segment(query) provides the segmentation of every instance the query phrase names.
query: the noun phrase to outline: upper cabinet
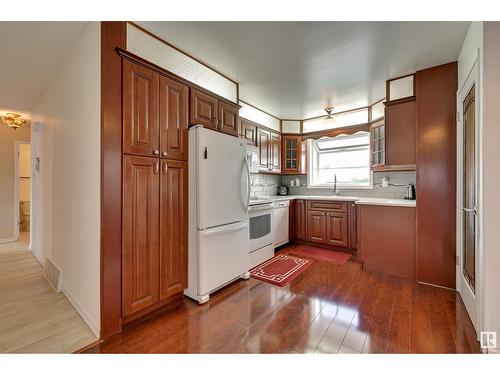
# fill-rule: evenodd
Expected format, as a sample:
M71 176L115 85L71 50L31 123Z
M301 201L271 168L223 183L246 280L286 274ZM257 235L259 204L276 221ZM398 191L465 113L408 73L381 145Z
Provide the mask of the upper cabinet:
M245 139L248 145L256 146L257 144L257 125L256 125L249 121L244 119L240 119L240 136L244 139Z
M124 59L123 64L123 153L150 156L160 156L159 143L158 91L159 85L159 74L149 69Z
M237 105L219 99L197 89L192 88L190 98L190 123L194 125L199 125L231 135L238 136L239 108Z
M152 70L124 59L123 82L123 153L147 156L151 156L182 160L187 160L188 105L188 87L178 82L163 76Z
M278 133L272 132L266 129L262 128L257 128L257 146L259 149L259 166L260 170L264 172L277 173L281 173L281 137Z
M376 169L380 167L384 167L385 163L385 128L384 121L381 121L371 125L370 129L371 149L372 153L371 158L371 164L374 169Z
M305 141L302 140L300 135L282 135L282 166L281 170L283 174L305 174L306 162L305 158L306 154L306 146Z
M162 76L160 80L160 146L161 156L164 158L180 160L187 160L188 138L188 98L189 92L188 87L180 83Z

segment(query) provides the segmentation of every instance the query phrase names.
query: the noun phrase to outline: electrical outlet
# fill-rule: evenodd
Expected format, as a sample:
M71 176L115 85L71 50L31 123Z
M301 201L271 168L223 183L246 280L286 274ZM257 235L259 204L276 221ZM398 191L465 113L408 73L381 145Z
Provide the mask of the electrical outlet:
M385 176L381 179L381 183L382 187L387 188L389 185L389 178L386 176Z

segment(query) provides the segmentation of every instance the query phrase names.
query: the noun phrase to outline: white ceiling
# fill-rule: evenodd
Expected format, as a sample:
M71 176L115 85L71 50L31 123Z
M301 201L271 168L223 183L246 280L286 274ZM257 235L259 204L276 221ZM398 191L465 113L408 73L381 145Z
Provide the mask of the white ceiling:
M62 62L84 29L86 22L0 22L0 111L12 110L19 112L30 112L33 106L44 90Z
M385 79L413 72L420 69L456 60L469 26L469 22L137 22L143 27L199 59L240 83L240 98L281 118L303 118L325 113L322 110L330 99L336 112L369 104L385 97Z

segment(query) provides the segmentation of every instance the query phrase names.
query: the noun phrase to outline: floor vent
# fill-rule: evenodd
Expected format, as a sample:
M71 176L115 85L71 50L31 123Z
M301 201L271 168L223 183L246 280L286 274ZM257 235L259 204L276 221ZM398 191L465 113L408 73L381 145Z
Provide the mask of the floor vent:
M48 258L46 259L45 270L45 275L47 279L51 285L57 293L62 292L62 274L59 268Z

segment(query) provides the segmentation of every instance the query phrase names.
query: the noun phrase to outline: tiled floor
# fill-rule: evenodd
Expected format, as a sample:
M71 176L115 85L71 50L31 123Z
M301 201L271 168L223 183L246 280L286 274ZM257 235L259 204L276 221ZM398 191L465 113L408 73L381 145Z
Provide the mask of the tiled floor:
M87 326L62 293L56 294L43 275L41 266L31 252L27 250L28 240L21 238L20 242L0 245L0 353L70 353L97 340Z
M352 260L343 265L314 260L314 264L288 285L281 288L253 279L235 282L212 296L207 304L200 306L186 298L176 307L155 317L125 329L123 333L104 343L92 348L87 352L121 353L478 353L479 349L474 331L459 297L452 291L423 285L404 279L377 273L362 271L360 264ZM290 251L290 246L282 251Z

